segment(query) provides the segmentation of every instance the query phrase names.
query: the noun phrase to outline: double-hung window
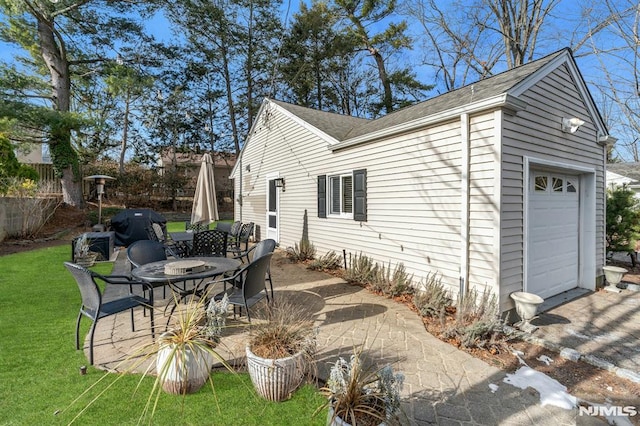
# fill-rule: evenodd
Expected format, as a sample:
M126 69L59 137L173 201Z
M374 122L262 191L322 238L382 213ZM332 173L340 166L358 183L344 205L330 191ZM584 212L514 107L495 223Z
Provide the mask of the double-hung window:
M360 169L352 172L318 176L318 180L317 184L318 190L318 217L324 218L329 217L334 217L349 218L358 221L367 221L366 193L366 169Z
M329 176L329 215L336 216L341 216L351 218L353 214L353 177L351 173L348 174Z

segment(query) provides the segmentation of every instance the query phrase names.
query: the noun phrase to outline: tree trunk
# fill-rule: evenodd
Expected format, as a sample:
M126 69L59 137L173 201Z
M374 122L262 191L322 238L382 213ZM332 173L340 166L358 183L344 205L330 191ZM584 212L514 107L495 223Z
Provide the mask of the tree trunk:
M377 67L380 80L383 87L383 104L385 108L387 114L393 112L393 102L391 86L387 76L384 61L381 54L376 48L370 47L369 49L371 53L375 60Z
M47 21L45 16L37 14L38 24L37 25L41 54L51 76L52 94L52 99L56 110L62 113L69 112L70 104L70 78L69 65L64 44L61 40L56 41L53 20ZM77 154L71 145L71 129L61 125L52 130L49 142L54 168L60 176L64 202L72 206L85 207L81 189Z
M226 46L222 47L220 52L223 65L223 69L229 113L230 122L232 130L232 136L236 155L239 155L240 151L239 135L236 120L236 116L235 109L236 111L235 103L233 99L232 80L231 74L229 69L229 65Z
M80 200L83 201L82 187L79 181L76 180L73 172L71 167L68 167L64 169L63 168L62 173L61 182L63 194L63 202L70 205L79 207L83 207L83 203L80 205L76 204L76 200Z
M125 109L123 123L123 131L121 145L121 149L119 161L119 173L121 176L124 175L125 170L124 165L127 146L128 131L129 123L130 106L131 100L131 89L127 88L125 103Z

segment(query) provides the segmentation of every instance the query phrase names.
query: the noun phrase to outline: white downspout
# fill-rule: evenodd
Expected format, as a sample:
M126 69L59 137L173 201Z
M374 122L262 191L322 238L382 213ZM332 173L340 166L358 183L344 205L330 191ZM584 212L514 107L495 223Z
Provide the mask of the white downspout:
M242 156L240 156L239 163L239 184L238 186L239 190L238 199L237 197L239 208L239 216L238 220L242 222L243 210L242 212L243 198L243 167Z
M460 268L460 296L464 295L467 289L469 276L469 182L470 152L469 129L469 115L463 112L460 116L461 146L461 217L460 229L461 227Z

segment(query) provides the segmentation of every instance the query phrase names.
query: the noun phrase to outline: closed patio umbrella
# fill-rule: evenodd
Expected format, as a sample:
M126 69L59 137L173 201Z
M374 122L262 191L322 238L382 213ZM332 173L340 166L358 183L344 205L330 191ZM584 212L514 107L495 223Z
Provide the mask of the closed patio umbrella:
M219 219L217 207L214 173L214 166L212 157L209 153L205 153L202 158L201 168L198 177L193 203L191 219L191 223L204 223L208 224Z

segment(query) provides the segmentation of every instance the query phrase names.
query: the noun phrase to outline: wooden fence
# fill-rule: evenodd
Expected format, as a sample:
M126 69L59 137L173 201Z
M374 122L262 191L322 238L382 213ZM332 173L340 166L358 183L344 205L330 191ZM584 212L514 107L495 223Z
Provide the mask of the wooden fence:
M55 175L52 164L29 164L36 170L40 177L40 182L46 184L45 187L49 189L50 194L62 194L62 189L59 177L56 177Z

